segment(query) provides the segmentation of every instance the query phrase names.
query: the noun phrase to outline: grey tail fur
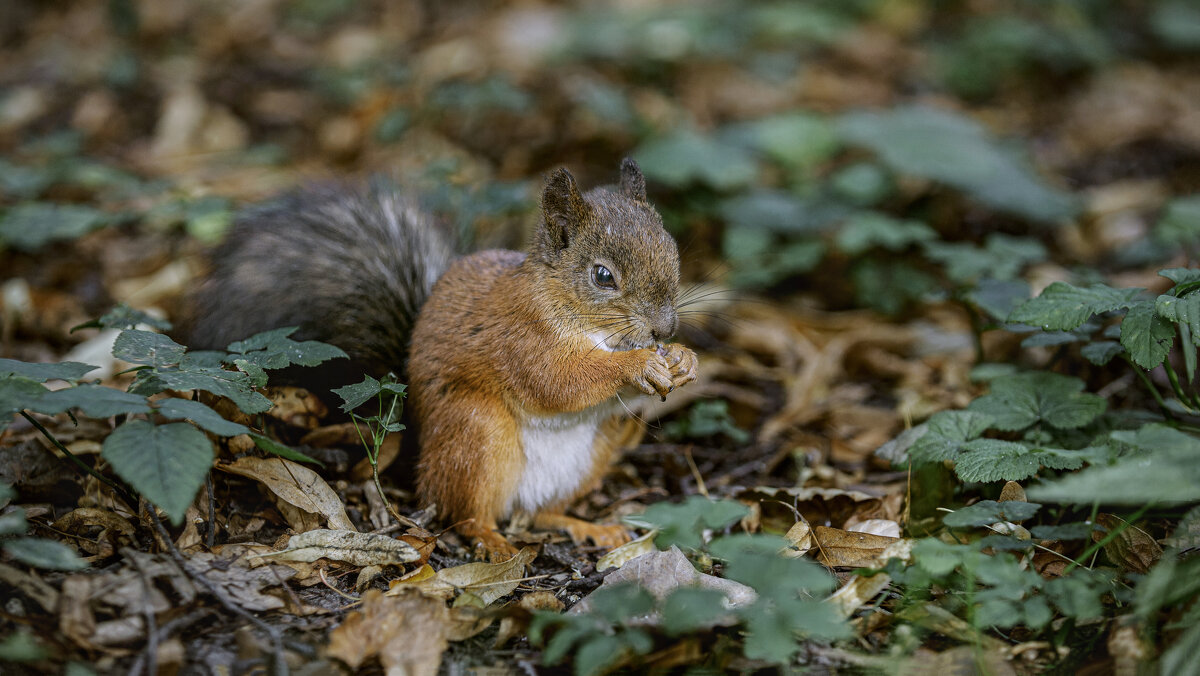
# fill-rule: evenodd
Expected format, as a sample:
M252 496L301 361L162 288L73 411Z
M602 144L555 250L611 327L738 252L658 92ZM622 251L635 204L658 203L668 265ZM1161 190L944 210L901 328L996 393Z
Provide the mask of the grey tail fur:
M181 333L188 347L195 349L223 349L230 343L262 331L288 326L301 327L292 338L320 340L339 346L350 355L352 363L337 359L316 370L298 369L282 379L315 388L342 385L361 380L363 372L377 377L391 370L402 377L409 341L418 311L455 253L449 228L420 209L416 200L385 180L378 179L365 186L313 185L240 213L225 240L211 255L212 271L188 301Z

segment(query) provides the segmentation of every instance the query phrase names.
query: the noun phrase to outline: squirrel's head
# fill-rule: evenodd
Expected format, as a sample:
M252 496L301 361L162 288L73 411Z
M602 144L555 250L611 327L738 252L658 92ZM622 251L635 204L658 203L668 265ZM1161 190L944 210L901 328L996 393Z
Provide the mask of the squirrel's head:
M563 315L573 314L599 346L614 350L648 347L675 334L678 322L679 256L675 241L663 228L661 217L646 199L644 179L636 162L629 158L622 160L618 190L598 188L583 195L569 171L560 168L549 177L542 198L543 219L532 243L531 261L548 272L546 279L565 294Z

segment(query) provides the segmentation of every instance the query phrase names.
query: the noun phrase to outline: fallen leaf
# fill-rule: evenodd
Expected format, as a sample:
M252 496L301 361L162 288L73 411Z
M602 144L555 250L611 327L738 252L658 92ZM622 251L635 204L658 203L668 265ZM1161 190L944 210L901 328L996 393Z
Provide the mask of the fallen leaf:
M817 560L823 564L832 567L844 567L855 568L872 566L887 547L898 540L899 538L851 532L839 529L818 526L813 530L817 548Z
M654 529L644 535L622 545L608 552L597 561L595 568L598 573L612 568L619 568L629 561L644 554L654 551L654 540L659 531Z
M280 500L304 512L320 515L331 529L353 531L357 530L346 514L345 507L331 487L315 471L284 458L263 458L252 456L244 456L232 463L216 465L218 469L250 478L262 483ZM293 525L293 529L302 532L309 529L303 524Z
M1022 502L1027 502L1026 494L1022 486L1018 483L1014 481L1008 481L1004 486L999 497L998 502L1005 502L1009 501Z
M536 591L525 595L514 604L511 604L504 609L509 612L501 621L493 646L498 648L504 645L517 636L526 633L533 613L539 611L562 612L564 605L553 593L546 591Z
M1111 514L1101 513L1096 516L1096 522L1106 530L1093 531L1092 537L1095 542L1100 542L1110 533L1119 528L1125 527L1117 536L1104 545L1106 556L1123 569L1142 574L1148 573L1150 568L1162 557L1163 550L1149 534L1133 525L1126 526L1125 521Z
M842 617L848 619L857 609L871 600L891 583L891 577L883 572L872 576L855 576L835 592L825 601L834 606ZM881 568L893 557L905 562L911 561L912 540L897 540L885 548L877 557L871 567Z
M452 598L457 592L467 591L480 598L487 605L512 592L524 577L525 567L537 557L537 547L524 548L508 560L498 563L471 563L440 570L432 577L394 585L386 594L393 595L405 593L406 589L415 588L429 595L444 598Z
M369 590L363 595L361 608L350 613L342 623L331 631L328 653L356 670L377 656L388 675L433 676L437 674L442 655L447 646L450 627L449 611L441 600L429 597L412 588L405 588L395 594Z
M261 555L285 560L311 562L323 558L345 562L355 566L384 565L394 565L418 560L420 556L412 546L405 542L385 535L343 530L314 530L292 536L288 541L287 550Z
M791 546L782 553L786 556L794 558L803 556L809 552L814 544L811 527L808 522L804 520L800 520L795 523L787 532L784 536Z

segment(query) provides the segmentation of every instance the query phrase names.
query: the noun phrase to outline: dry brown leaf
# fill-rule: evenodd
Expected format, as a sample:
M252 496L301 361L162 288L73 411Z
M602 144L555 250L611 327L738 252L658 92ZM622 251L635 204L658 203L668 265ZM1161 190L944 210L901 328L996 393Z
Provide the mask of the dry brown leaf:
M1004 486L998 499L998 502L1005 502L1009 501L1020 502L1027 502L1026 494L1022 486L1018 483L1014 481L1008 481Z
M499 648L518 635L526 633L534 611L562 612L564 605L553 593L546 591L536 591L525 595L516 603L506 607L509 612L501 621L493 646Z
M304 512L320 515L332 530L357 530L346 514L345 507L331 487L315 471L284 458L261 458L253 456L246 456L228 464L217 464L218 469L250 478L263 483L276 498ZM291 526L299 533L311 529L311 522L305 521Z
M320 420L328 415L328 409L321 401L306 390L301 388L288 386L268 387L265 394L274 404L267 414L291 426L309 430L317 428Z
M1147 644L1141 635L1136 624L1118 619L1113 625L1107 641L1108 652L1115 662L1113 672L1117 676L1136 676L1143 671L1139 668L1148 662L1154 654L1152 646Z
M830 596L827 600L843 618L849 619L857 609L871 600L891 583L891 577L883 572L869 577L855 576ZM912 540L897 540L884 549L873 562L872 567L881 568L892 558L897 558L905 562L911 561Z
M457 642L471 638L488 628L496 618L496 614L487 609L487 604L477 596L468 592L464 592L455 599L450 610L450 627L448 635L449 640Z
M450 598L460 591L468 591L481 599L487 605L512 592L524 577L525 568L537 555L537 547L525 547L508 560L498 563L471 563L439 570L435 576L394 585L386 594L391 595L404 594L406 589L415 588L429 595L444 598Z
M809 552L813 546L812 528L806 520L800 520L795 523L787 532L784 537L788 541L790 546L784 550L783 554L788 557L794 558L803 556Z
M408 587L399 593L385 595L377 590L370 590L363 595L361 608L349 614L343 622L331 632L328 653L356 670L377 656L389 676L434 676L438 671L442 654L447 647L450 628L449 612L442 600L428 597Z
M612 568L619 568L629 561L642 555L654 551L654 540L658 533L657 528L635 539L608 552L597 561L595 568L598 573Z
M852 532L857 532L888 537L898 538L901 537L901 529L900 525L897 521L889 519L858 519L853 517L845 523L845 530Z
M1148 573L1150 568L1162 557L1163 550L1149 534L1133 525L1126 526L1125 521L1111 514L1101 513L1096 516L1096 522L1103 527L1105 531L1093 531L1092 537L1095 542L1100 542L1110 533L1119 528L1125 528L1104 546L1105 553L1111 560L1123 569L1143 574Z
M386 535L343 530L315 530L291 536L288 541L287 550L261 555L282 560L312 562L322 558L345 562L356 566L383 565L396 565L417 560L421 557L412 546L405 542Z
M817 558L822 564L832 567L846 567L855 568L872 566L887 547L896 542L898 538L846 531L840 529L817 526L814 530L814 536L817 549Z
M1015 676L1016 672L1007 658L1005 651L998 646L982 652L972 646L959 646L939 653L921 649L900 665L899 673L904 676L923 676L927 674L971 674L984 673L994 676Z

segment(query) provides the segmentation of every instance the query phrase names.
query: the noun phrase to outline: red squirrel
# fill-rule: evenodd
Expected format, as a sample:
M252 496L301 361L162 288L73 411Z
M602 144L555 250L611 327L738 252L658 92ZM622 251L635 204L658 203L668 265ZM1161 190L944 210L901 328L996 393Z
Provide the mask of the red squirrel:
M325 367L328 384L392 370L406 373L420 444L416 490L423 501L436 504L440 515L496 556L516 551L498 530L498 521L518 511L533 515L535 528L564 530L575 540L613 546L629 539L621 526L594 524L567 516L564 510L598 484L618 452L640 437L641 427L627 412L632 396L667 394L697 377L697 356L689 348L663 342L675 334L678 322L679 259L676 245L646 197L644 178L634 160L623 160L617 190L598 188L583 194L566 168L553 172L543 189L540 220L528 251L485 250L452 260L447 232L403 194L376 185L364 192L330 187L299 193L240 217L226 243L214 254L214 270L194 298L189 339L195 347L218 347L261 330L297 324L297 338L322 340L344 348L354 365Z

